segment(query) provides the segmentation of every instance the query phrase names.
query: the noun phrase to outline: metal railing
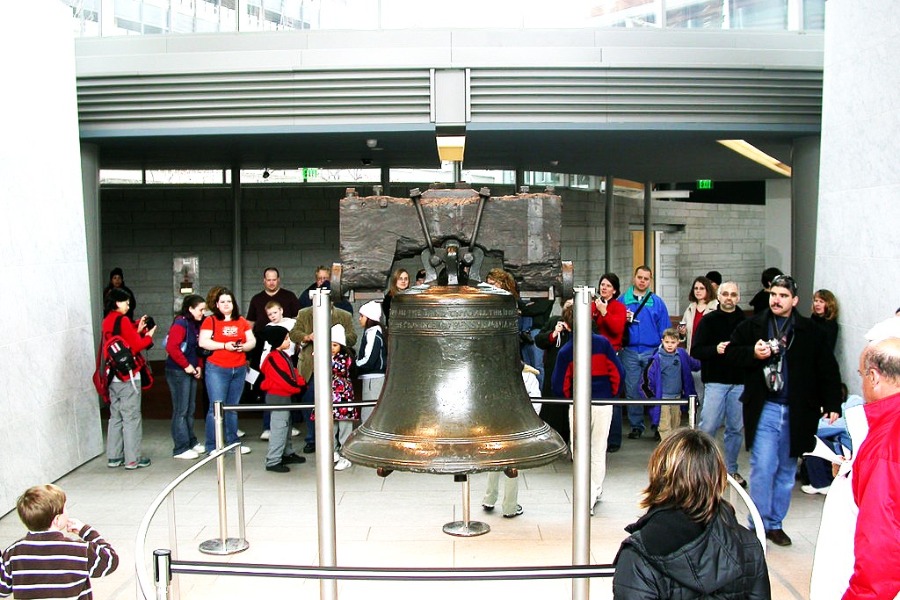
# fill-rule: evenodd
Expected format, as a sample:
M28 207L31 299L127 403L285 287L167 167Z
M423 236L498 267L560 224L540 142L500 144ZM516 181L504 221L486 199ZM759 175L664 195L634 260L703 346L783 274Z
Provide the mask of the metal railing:
M224 447L224 412L291 410L313 408L325 415L331 412L331 394L326 375L328 354L316 370L316 404L271 405L267 404L224 406L220 400L214 404L217 449L171 482L152 502L138 530L135 546L135 565L139 597L161 600L179 597L177 574L248 576L273 576L320 580L320 598L337 600L337 580L471 581L568 578L573 580L573 599L586 600L589 596L589 582L591 577L611 577L614 573L614 564L590 565L590 405L688 405L688 427L696 427L697 397L667 400L590 399L590 302L594 289L576 287L576 303L575 324L575 367L573 399L543 398L534 400L546 403L572 404L574 408L573 485L573 565L558 566L471 568L395 568L339 567L336 563L335 500L331 453L317 453L317 479L319 566L257 564L228 562L178 560L173 491L191 475L214 459L218 462L219 538L203 543L217 545L213 551L201 550L213 554L229 554L246 549L242 471L239 441ZM143 552L150 523L162 504L168 499L170 549L154 549L154 585L150 584ZM225 498L224 457L230 450L234 453L238 500L239 538L227 538L227 519ZM315 327L315 344L319 347L330 347L330 302L320 299L314 305ZM747 506L763 550L767 547L760 515L746 491L728 475L729 484ZM330 439L333 435L333 422L329 419L316 420L318 439ZM375 401L346 403L350 406L373 406Z

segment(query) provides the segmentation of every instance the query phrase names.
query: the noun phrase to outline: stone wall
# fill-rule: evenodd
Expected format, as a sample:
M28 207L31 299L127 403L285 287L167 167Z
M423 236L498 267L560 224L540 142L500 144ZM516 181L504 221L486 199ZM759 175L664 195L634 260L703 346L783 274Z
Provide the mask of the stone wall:
M137 295L140 314L152 314L160 324L159 343L169 324L173 306L172 257L199 255L200 269L198 290L203 294L216 283L232 286L232 220L230 187L105 187L101 193L103 265L106 273L116 265L124 268L127 283ZM298 293L312 283L315 266L329 265L339 259L338 205L345 186L249 186L243 189L241 273L244 288L237 293L244 310L250 297L262 289L262 271L269 265L281 269L283 286ZM674 314L683 312L690 284L695 276L716 268L728 279L739 281L747 301L756 290L759 274L764 267L765 217L763 206L697 204L688 202L654 201L654 222L663 230L655 286ZM595 286L604 269L605 199L602 193L560 189L563 200L562 258L574 261L576 284ZM616 196L612 266L626 287L631 280L631 231L643 229L643 200ZM149 354L152 359L165 358L160 342ZM372 191L359 187L361 195Z

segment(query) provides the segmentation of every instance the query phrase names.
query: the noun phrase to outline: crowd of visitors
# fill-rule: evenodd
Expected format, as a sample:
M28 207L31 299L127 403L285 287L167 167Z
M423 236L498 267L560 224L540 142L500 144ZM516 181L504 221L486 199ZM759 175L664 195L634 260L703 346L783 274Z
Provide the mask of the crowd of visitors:
M592 343L591 394L594 399L626 398L640 401L627 406L593 405L591 412L591 515L602 497L607 454L622 447L623 415L628 418L629 439L638 441L649 427L660 442L649 462L650 481L641 504L649 512L631 526L616 560L614 597L674 597L689 589L731 597L768 598L768 576L761 546L722 497L727 476L750 491L768 540L782 547L793 543L783 528L802 455L812 449L816 433L856 467L841 470L840 477L852 477L853 498L866 529L855 528L854 555L845 559L847 598L892 597L900 588L900 579L884 571L882 557L893 557L900 547L892 536L869 534L896 529L899 500L889 505L882 501L898 493L891 440L899 439L893 419L900 379L900 319L881 328L859 358L864 398L848 401L834 354L838 339L838 301L829 289L815 291L808 318L800 314L796 281L773 267L761 273L762 288L751 301L752 314L740 307L740 287L714 271L694 278L680 323L674 324L665 301L653 291L653 271L643 264L635 269L624 292L616 273L602 274L591 307ZM208 399L234 405L240 400L248 369L260 371L253 388L267 404L313 403L313 325L309 291L329 287L329 269L318 267L315 282L299 296L281 287L278 268L265 269L263 290L251 299L244 319L229 289L218 286L206 297L187 295L166 336L166 378L172 397L173 458L194 459L216 447L211 408L207 411L205 441L198 441L193 430L197 385L205 380ZM359 309L359 347L350 305L340 309L334 297L331 357L335 439L323 447L332 453L336 471L352 465L340 452L352 429L367 419L373 409L340 406L353 400L378 401L388 363L387 346L391 301L410 288L410 272L401 268L390 274L383 299L364 303ZM571 301L560 303L561 314L554 314L552 300L520 296L518 283L510 273L497 267L488 273L484 282L512 293L517 303L523 378L531 397L573 397L573 313ZM110 381L110 414L107 457L110 467L142 468L151 464L141 453L140 370L129 377L114 375ZM134 318L135 299L119 268L112 270L105 296L104 334L121 336L136 355L150 346L156 327L147 317ZM292 411L265 412L266 470L283 474L306 460L292 450ZM500 495L501 472L490 473L483 508L491 512L500 501L504 517L513 518L525 513L517 498L518 478L506 478ZM806 459L804 493L826 494L835 474L822 459ZM536 404L542 418L571 443L573 411L562 403ZM841 412L864 401L870 429L867 445L850 437ZM699 395L699 431L682 428L682 405L647 406L650 399L685 399ZM304 453L316 452L314 415L307 411ZM236 412L225 413L225 444L239 440ZM749 477L739 474L741 440L749 453ZM691 563L720 565L719 571L692 570ZM715 444L719 430L724 428L724 454ZM424 273L417 273L415 285L424 284Z

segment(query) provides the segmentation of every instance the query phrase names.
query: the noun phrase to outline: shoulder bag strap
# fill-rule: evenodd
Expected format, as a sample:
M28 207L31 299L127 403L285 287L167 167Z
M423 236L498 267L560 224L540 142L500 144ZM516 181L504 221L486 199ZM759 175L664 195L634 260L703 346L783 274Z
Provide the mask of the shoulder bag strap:
M637 310L635 312L632 318L636 318L637 316L641 311L642 310L649 299L652 293L652 292L648 291L645 295Z
M275 370L282 378L286 382L290 385L296 387L301 387L296 380L296 378L292 378L290 374L286 372L278 365L276 361L273 356L273 360L271 362L272 366ZM277 356L285 356L278 350L274 350L271 352L278 352Z

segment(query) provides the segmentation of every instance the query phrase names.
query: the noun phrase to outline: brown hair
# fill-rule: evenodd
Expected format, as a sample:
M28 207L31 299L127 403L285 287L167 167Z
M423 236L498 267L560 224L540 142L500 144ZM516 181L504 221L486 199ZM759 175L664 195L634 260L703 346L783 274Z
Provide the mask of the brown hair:
M823 318L827 320L836 320L839 312L838 304L835 295L829 290L825 289L821 289L814 292L813 299L819 298L824 301L826 306Z
M680 334L676 328L671 327L666 329L665 329L662 335L662 338L673 338L680 341Z
M651 455L648 468L649 484L643 492L644 496L640 503L641 508L649 509L670 504L681 510L693 521L700 524L706 524L714 518L727 485L727 472L721 452L713 439L703 432L695 429L681 428L660 443Z
M691 285L689 296L689 302L698 302L693 289L696 283L701 283L706 290L706 302L710 303L716 299L716 295L713 291L713 284L709 279L703 276L699 276L694 279Z
M275 300L271 300L267 302L265 306L265 310L267 311L272 308L276 307L283 308L283 306L279 301Z
M515 280L511 274L503 269L499 268L494 268L489 271L485 277L485 281L490 280L496 281L496 286L512 294L518 300L518 292Z
M206 302L208 310L212 311L212 307L215 303L221 290L225 289L224 286L216 285L211 288L208 292L206 298Z
M409 280L409 272L403 268L399 268L393 272L390 281L389 290L388 294L392 297L404 290L400 290L397 285L398 280L401 274L406 273L409 283L412 284Z
M18 515L25 526L31 531L46 531L50 528L55 517L64 512L66 501L66 493L60 488L52 483L30 487L18 499L16 505Z
M568 325L571 330L574 326L574 306L571 304L569 304L564 306L561 313L561 320Z

